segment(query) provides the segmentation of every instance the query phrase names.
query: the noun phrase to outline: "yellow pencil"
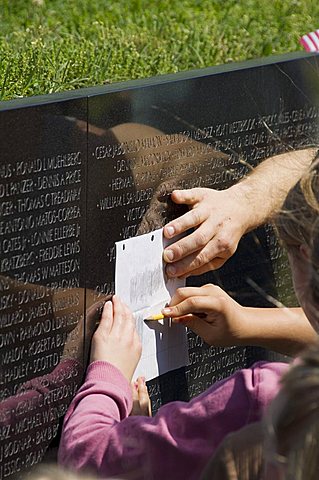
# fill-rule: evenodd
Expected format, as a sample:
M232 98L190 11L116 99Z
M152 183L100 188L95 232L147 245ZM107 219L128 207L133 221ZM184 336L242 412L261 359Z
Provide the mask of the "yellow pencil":
M165 318L169 318L167 317L166 317L161 313L158 314L152 315L144 320L149 321L156 321L161 320Z
M158 314L152 315L149 317L144 319L144 320L149 321L156 321L164 319L168 319L171 317L165 316L161 313ZM204 319L208 316L207 315L206 313L198 312L193 312L192 316L193 315L196 316L202 319Z

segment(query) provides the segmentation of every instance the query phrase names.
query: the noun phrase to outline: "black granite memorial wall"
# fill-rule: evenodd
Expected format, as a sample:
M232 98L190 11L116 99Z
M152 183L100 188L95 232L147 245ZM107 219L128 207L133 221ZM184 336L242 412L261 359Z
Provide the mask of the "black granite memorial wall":
M317 55L292 55L283 57L220 67L138 81L2 103L0 109L0 480L18 476L44 458L58 435L59 425L69 403L81 381L91 335L97 320L103 299L114 292L115 242L159 228L185 210L171 203L170 192L175 188L205 187L224 189L236 182L263 159L278 153L318 143L319 93L319 63ZM235 256L220 270L187 280L190 285L200 285L209 282L218 283L244 305L271 306L271 296L288 305L295 304L287 261L271 228L267 225L245 236ZM176 399L187 400L217 381L261 358L275 358L274 354L255 347L227 348L209 347L189 332L190 365L150 381L149 388L154 412L163 403Z

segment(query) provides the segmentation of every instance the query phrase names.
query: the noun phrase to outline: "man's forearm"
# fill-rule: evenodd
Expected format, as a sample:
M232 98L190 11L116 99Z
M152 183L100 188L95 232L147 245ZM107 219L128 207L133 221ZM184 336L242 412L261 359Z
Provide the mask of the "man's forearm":
M318 150L317 148L307 148L307 149L289 152L272 157L265 160L257 167L243 180L230 188L236 192L236 195L244 201L246 201L250 211L250 219L247 224L246 232L260 225L266 221L275 213L279 210L288 192L296 183L304 172L309 166L313 160Z

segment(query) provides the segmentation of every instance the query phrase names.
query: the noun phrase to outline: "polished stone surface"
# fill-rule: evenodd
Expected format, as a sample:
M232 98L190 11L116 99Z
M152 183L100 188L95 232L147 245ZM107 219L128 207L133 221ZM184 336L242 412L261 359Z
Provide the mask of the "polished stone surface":
M108 294L113 292L114 268L114 238L120 240L152 230L165 224L170 217L181 213L169 203L169 193L175 188L206 187L220 189L229 187L265 158L275 154L318 142L318 58L312 58L245 69L148 86L90 96L88 103L88 123L89 135L88 158L88 233L91 239L99 224L99 234L94 243L87 244L88 260L87 280L90 287ZM219 271L188 280L188 284L199 285L210 282L220 284L244 305L269 306L269 295L288 304L294 301L287 261L269 225L245 236L235 256ZM261 358L273 358L273 354L258 348L218 348L205 346L201 340L189 332L190 366L150 382L150 389L154 410L163 403L177 398L188 399L204 390L208 385Z
M65 357L83 361L85 296L84 281L85 188L86 148L87 141L86 130L87 103L85 98L37 106L33 106L0 112L0 141L1 147L0 182L0 247L1 251L0 266L0 392L0 478L8 478L40 461L57 433L62 416L82 379L82 370L78 365L63 361ZM85 123L85 129L81 128L81 122Z
M81 379L81 369L65 361L67 357L86 363L91 338L103 300L114 292L115 242L158 228L185 211L185 207L173 205L168 194L175 188L206 187L224 189L236 182L263 159L282 151L293 150L318 142L319 88L319 65L317 56L298 55L283 58L216 68L44 97L19 100L0 104L0 294L0 479L9 478L42 460L51 441L58 433L58 424ZM236 254L221 270L188 279L189 285L202 285L209 282L218 283L244 305L270 306L269 298L273 296L289 306L295 303L287 261L269 225L245 235ZM255 347L233 348L209 347L189 332L190 365L148 382L154 412L164 403L176 399L186 400L204 391L209 385L262 358L275 358L273 354Z

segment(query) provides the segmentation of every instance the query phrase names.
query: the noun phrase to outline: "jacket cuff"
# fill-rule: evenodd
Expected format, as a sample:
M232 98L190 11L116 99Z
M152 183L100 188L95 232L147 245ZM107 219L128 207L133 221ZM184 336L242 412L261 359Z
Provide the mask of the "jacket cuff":
M89 365L86 373L86 377L85 382L92 382L101 381L106 383L110 385L114 385L117 389L121 389L128 401L131 401L132 395L131 385L118 368L106 361L97 360L93 362Z

